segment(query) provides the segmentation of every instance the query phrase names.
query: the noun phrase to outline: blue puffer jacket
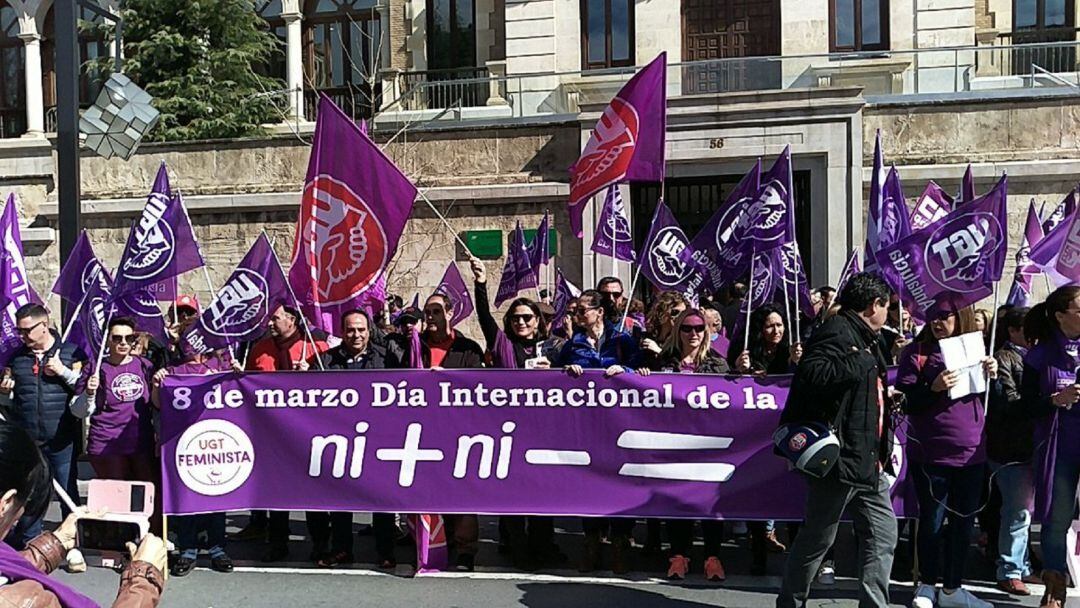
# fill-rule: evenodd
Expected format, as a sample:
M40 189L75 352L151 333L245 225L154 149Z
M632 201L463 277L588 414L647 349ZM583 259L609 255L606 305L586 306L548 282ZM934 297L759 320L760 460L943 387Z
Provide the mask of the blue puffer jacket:
M55 447L62 447L71 443L79 435L79 422L69 409L69 403L76 394L75 387L71 386L61 377L45 374L44 365L39 363L33 351L22 345L13 355L8 365L15 383L12 395L12 421L24 428L36 441L43 443L53 443ZM71 343L62 343L58 334L53 330L55 342L52 348L44 354L42 361L46 361L58 352L61 362L71 369L75 362L83 362L83 354Z
M577 329L572 338L563 345L556 364L559 367L578 365L585 369L605 369L613 365L620 365L630 372L639 364L639 347L630 334L616 331L611 322L605 322L605 327L599 351L591 345L585 332Z

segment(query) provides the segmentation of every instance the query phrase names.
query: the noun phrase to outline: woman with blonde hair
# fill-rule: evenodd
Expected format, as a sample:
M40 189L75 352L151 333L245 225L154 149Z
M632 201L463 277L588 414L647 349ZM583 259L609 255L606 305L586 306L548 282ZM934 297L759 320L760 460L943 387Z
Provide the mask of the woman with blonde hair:
M687 308L676 316L659 355L650 367L638 372L646 375L651 371L671 373L711 374L725 374L731 372L727 362L711 349L711 329L704 312L694 308ZM694 519L670 519L665 522L671 546L671 553L668 577L674 580L685 579L690 563L689 555L692 544ZM722 538L722 522L715 520L702 520L705 552L704 572L707 580L724 581L725 573L718 556Z

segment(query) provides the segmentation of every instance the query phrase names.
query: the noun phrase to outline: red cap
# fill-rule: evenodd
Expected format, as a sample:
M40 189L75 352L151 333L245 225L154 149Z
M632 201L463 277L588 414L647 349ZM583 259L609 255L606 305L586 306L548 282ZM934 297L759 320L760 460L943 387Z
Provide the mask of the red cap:
M192 309L198 312L200 309L197 298L193 295L180 295L175 301L174 305L176 309L184 307Z

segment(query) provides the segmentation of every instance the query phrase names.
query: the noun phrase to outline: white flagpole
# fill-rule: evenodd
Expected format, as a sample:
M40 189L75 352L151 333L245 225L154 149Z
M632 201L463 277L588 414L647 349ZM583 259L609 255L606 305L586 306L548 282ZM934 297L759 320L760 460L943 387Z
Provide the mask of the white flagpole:
M89 293L88 291L83 293L83 294L76 306L68 323L62 334L61 339L62 342L66 342L81 311L81 310Z
M93 373L96 374L100 373L105 350L108 339L108 327L111 322L115 310L115 306L110 306L108 316L107 316L101 332L102 336L96 360L96 365Z
M311 344L317 355L319 355L307 321L299 302L293 290L291 285L288 281L276 252L272 248L272 253L282 275L286 277L286 286L300 318L301 323L307 339ZM325 372L325 368L320 357L316 356L315 358L320 370ZM306 353L306 342L305 344L305 355Z
M999 292L998 281L994 281L994 290L993 307L994 313L991 325L990 343L987 351L992 349L995 341L998 318L998 305ZM988 377L986 380L987 387L984 395L984 418L987 414L988 406L990 396L991 384ZM988 352L989 356L993 356L993 352Z
M426 195L424 191L418 189L417 193L420 197L431 209L442 222L457 242L462 245L467 254L470 250L466 244L458 235L452 226L444 216L433 204Z
M748 290L746 299L747 311L747 316L744 334L744 347L743 352L748 351L750 328L750 320L753 298L754 267L756 260L756 249L754 247L751 259L750 271L750 275L748 283Z
M625 294L626 298L626 303L624 307L624 313L620 325L617 330L622 331L625 327L630 306L630 302L633 298L634 291L638 280L641 274L642 260L643 255L648 253L650 242L646 242L641 253L638 257L637 263L635 264L636 268L631 282L629 292ZM663 202L663 182L662 185L662 194L654 212L650 226L655 223L659 210L660 202ZM612 241L612 254L614 254L614 238Z

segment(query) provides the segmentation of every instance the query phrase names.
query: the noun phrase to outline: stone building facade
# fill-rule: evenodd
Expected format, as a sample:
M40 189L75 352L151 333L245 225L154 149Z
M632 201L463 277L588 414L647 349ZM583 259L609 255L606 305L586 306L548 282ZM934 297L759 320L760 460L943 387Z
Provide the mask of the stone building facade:
M471 231L498 230L504 239L518 218L530 229L550 209L558 232L558 264L575 283L589 285L613 271L612 261L592 256L590 227L581 241L571 236L565 209L568 173L605 102L638 66L665 50L669 58L668 179L665 184L624 186L636 233L641 234L661 192L689 231L701 225L755 158L768 161L789 144L793 149L800 240L812 284L834 282L851 249L862 243L874 132L881 129L887 162L898 165L908 198L916 197L930 178L954 192L969 161L982 191L1008 171L1012 236L1017 235L1030 198L1053 205L1075 186L1080 172L1080 96L1074 2L1044 0L1035 16L1015 0L275 0L257 6L282 42L282 60L273 66L282 80L280 125L268 125L268 136L253 139L144 145L130 162L83 156L82 182L84 223L104 260L114 265L160 160L168 162L174 186L183 192L216 284L223 280L259 231L267 230L281 256L287 261L308 154L316 92L323 91L372 129L373 136L418 184L461 237ZM0 186L18 193L33 284L46 292L58 268L53 150L50 138L49 0L0 0L0 28L22 46L0 43L6 73L15 74L25 129L4 129L0 145ZM418 200L390 272L390 290L406 297L431 292L449 260L465 261L466 254L427 205ZM206 298L202 274L192 273L184 285ZM497 282L502 259L487 259L491 281ZM629 284L633 269L620 262L614 269ZM5 99L0 118L11 114Z

